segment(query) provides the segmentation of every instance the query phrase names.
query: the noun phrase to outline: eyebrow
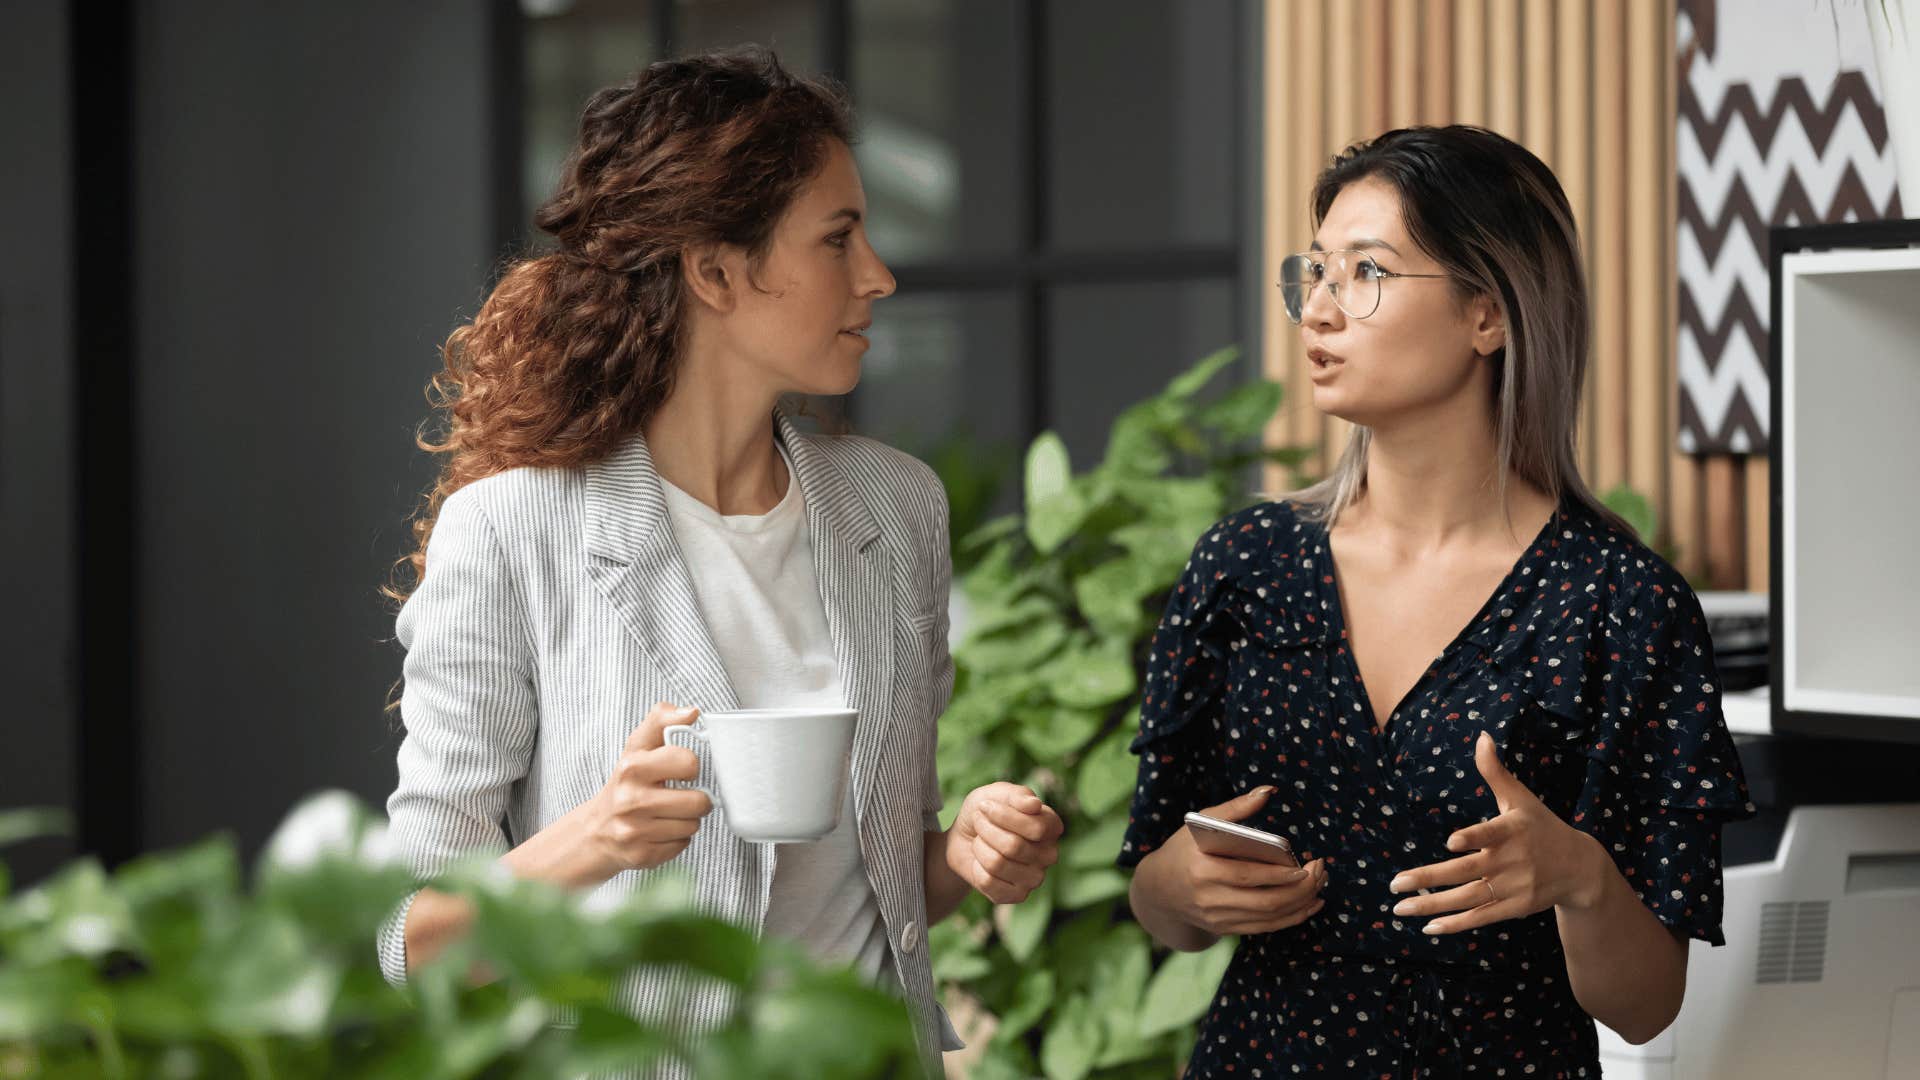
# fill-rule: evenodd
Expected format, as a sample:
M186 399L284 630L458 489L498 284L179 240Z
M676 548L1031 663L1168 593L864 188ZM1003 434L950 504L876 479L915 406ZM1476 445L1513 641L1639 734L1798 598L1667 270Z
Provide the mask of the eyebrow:
M1350 249L1363 250L1369 248L1381 248L1398 255L1403 255L1388 242L1377 238L1364 237L1351 240L1346 247ZM1326 250L1316 239L1309 248L1313 251L1322 251Z
M859 210L851 208L843 208L830 215L825 219L826 223L834 223L843 219L850 223L860 223L863 219L863 214Z

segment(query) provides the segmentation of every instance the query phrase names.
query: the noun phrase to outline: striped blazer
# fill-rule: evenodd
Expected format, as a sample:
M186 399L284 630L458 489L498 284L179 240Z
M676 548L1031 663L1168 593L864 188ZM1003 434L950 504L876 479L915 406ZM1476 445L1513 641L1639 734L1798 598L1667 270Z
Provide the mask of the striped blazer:
M638 435L602 462L571 469L518 468L471 483L445 500L428 544L425 577L400 611L397 630L405 656L397 787L388 801L391 836L412 869L424 878L463 854L507 850L590 798L606 781L629 735L657 700L717 710L735 707L735 695L697 605L648 449ZM952 692L953 668L947 645L949 565L947 502L938 478L921 461L868 439L802 434L784 412L773 418L804 496L815 572L848 705L859 712L851 769L859 843L891 945L891 957L928 1058L960 1045L935 997L927 946L922 832L937 828L936 723ZM773 848L737 839L716 811L670 866L690 870L701 909L750 926L762 925L774 864ZM722 992L657 970L634 971L621 983L617 1004L635 1014L694 1031L713 1023L728 1007ZM404 906L381 932L382 970L395 983L405 978ZM631 893L651 872L623 872L599 888L595 903ZM714 783L704 762L700 785Z

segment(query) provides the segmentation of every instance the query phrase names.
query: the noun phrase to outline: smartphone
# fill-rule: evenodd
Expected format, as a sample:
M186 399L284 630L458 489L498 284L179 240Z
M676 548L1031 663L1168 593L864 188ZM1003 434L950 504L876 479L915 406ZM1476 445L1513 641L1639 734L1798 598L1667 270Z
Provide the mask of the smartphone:
M1185 821L1199 849L1211 855L1299 867L1300 863L1288 840L1278 835L1248 826L1214 818L1198 812L1190 812L1185 815Z

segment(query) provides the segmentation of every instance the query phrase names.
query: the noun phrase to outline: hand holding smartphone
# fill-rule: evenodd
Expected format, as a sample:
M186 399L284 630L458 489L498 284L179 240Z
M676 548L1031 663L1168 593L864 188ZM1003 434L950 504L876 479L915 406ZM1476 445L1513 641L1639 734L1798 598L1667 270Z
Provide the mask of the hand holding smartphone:
M1288 840L1276 834L1234 822L1218 819L1196 811L1187 813L1184 819L1197 848L1210 855L1296 867L1301 865Z

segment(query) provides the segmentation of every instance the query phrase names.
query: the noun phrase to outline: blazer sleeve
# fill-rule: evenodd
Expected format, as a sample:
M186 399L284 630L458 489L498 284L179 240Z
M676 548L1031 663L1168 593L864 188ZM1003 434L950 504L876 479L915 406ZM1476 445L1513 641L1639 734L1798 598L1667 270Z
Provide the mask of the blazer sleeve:
M932 570L930 582L932 609L936 615L929 625L927 643L931 661L928 669L931 675L930 707L934 738L928 743L923 784L923 829L930 832L940 830L939 812L944 804L934 750L938 735L938 721L950 704L955 682L955 666L949 645L950 619L949 603L952 575L949 502L943 485L935 474L928 470L933 508L933 523L928 540Z
M442 506L428 544L424 577L399 614L396 633L406 651L400 712L405 731L398 753L398 780L387 806L395 849L419 879L428 877L464 855L504 851L511 845L503 824L512 785L527 775L538 723L532 639L525 607L499 539L473 487L451 495ZM416 894L409 896L380 932L379 950L383 973L395 985L406 979L405 918Z

